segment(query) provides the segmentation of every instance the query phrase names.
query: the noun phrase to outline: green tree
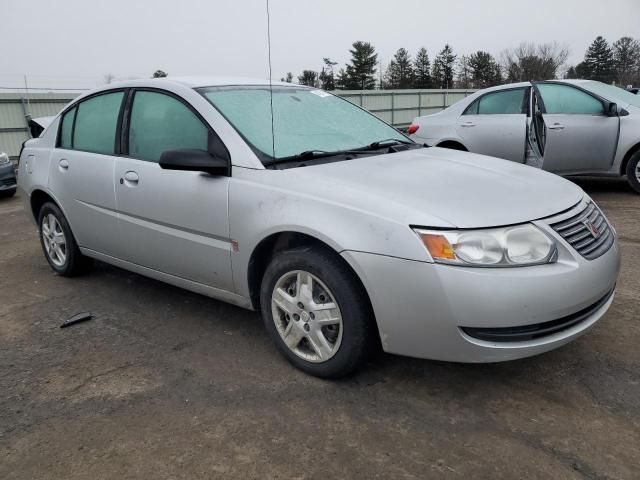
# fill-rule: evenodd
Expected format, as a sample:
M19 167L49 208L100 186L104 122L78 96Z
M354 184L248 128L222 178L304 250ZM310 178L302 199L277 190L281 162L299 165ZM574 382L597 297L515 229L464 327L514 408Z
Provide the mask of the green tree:
M302 74L297 77L299 84L312 87L318 87L318 73L314 71L310 70L303 70Z
M376 81L375 77L377 61L378 56L375 52L373 45L367 42L357 41L352 44L351 55L351 59L350 63L346 65L346 69L345 88L350 89L356 89L369 90L375 88Z
M344 68L341 68L335 78L335 83L336 89L339 89L343 90L348 88L349 81L348 78L347 74Z
M602 36L598 36L592 43L587 50L585 54L584 61L588 78L606 83L611 83L615 78L615 61L613 51L606 40Z
M168 76L168 74L162 70L158 69L160 70L157 70L153 73L152 78L163 78Z
M472 88L472 73L469 64L469 56L463 55L458 58L457 66L458 65L456 84L457 88L463 88L465 89Z
M438 54L434 60L432 70L432 79L435 88L452 88L454 85L454 73L456 58L456 56L449 44L446 44L441 52Z
M333 62L329 57L323 58L324 65L321 71L319 78L320 84L320 88L327 90L334 90L336 87L335 83L334 70L335 65L337 65L337 62Z
M406 49L400 48L394 56L393 60L390 62L385 75L385 87L393 89L402 89L411 88L414 83L414 68L409 54Z
M624 87L636 84L640 81L640 42L630 37L622 37L613 44L613 52L616 75L616 79L619 84Z
M468 65L470 73L472 85L475 88L485 88L497 85L502 82L502 77L500 67L492 55L483 51L477 51L469 56L468 61Z
M426 89L432 87L432 81L430 71L431 66L429 57L426 49L423 46L418 52L414 64L414 81L413 88Z
M280 80L281 82L292 83L293 79L293 73L291 72L287 72L286 76L281 78Z

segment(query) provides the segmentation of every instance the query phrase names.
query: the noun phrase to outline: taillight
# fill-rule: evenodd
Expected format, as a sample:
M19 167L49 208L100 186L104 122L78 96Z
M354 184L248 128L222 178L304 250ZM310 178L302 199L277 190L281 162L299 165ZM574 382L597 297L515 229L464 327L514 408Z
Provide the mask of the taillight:
M416 133L420 127L416 124L412 124L408 127L407 131L409 135Z

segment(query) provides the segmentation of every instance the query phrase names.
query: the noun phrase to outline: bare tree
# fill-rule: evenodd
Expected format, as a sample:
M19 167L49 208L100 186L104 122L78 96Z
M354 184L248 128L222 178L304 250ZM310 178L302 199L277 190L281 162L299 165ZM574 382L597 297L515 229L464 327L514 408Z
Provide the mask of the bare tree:
M507 82L515 82L533 80L543 80L556 78L559 74L561 68L567 60L570 51L567 47L554 42L536 45L532 43L525 42L514 48L504 50L501 55L501 61Z
M104 82L105 84L109 84L113 82L115 80L115 76L113 74L109 73L103 76Z

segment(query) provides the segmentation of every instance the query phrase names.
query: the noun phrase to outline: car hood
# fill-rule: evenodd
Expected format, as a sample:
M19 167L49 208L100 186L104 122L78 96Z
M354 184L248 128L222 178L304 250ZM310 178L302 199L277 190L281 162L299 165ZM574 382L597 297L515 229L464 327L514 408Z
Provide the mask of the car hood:
M284 170L281 180L286 182L287 190L298 189L301 193L314 195L326 201L338 202L348 208L357 209L407 225L470 228L510 225L547 217L569 208L581 201L585 194L579 187L563 178L537 169L512 162L482 155L440 148L427 148Z

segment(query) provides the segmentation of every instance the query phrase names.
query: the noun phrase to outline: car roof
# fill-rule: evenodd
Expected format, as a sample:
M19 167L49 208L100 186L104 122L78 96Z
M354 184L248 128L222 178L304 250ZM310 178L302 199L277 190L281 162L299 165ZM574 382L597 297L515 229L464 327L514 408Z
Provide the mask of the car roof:
M120 81L112 83L106 86L110 88L139 86L158 86L164 84L176 84L192 88L197 88L213 86L243 86L256 85L265 86L270 85L269 79L265 78L234 77L220 76L175 76L177 77L167 76L169 77L146 79L137 79ZM300 85L277 81L271 81L272 86L293 86L307 88Z

